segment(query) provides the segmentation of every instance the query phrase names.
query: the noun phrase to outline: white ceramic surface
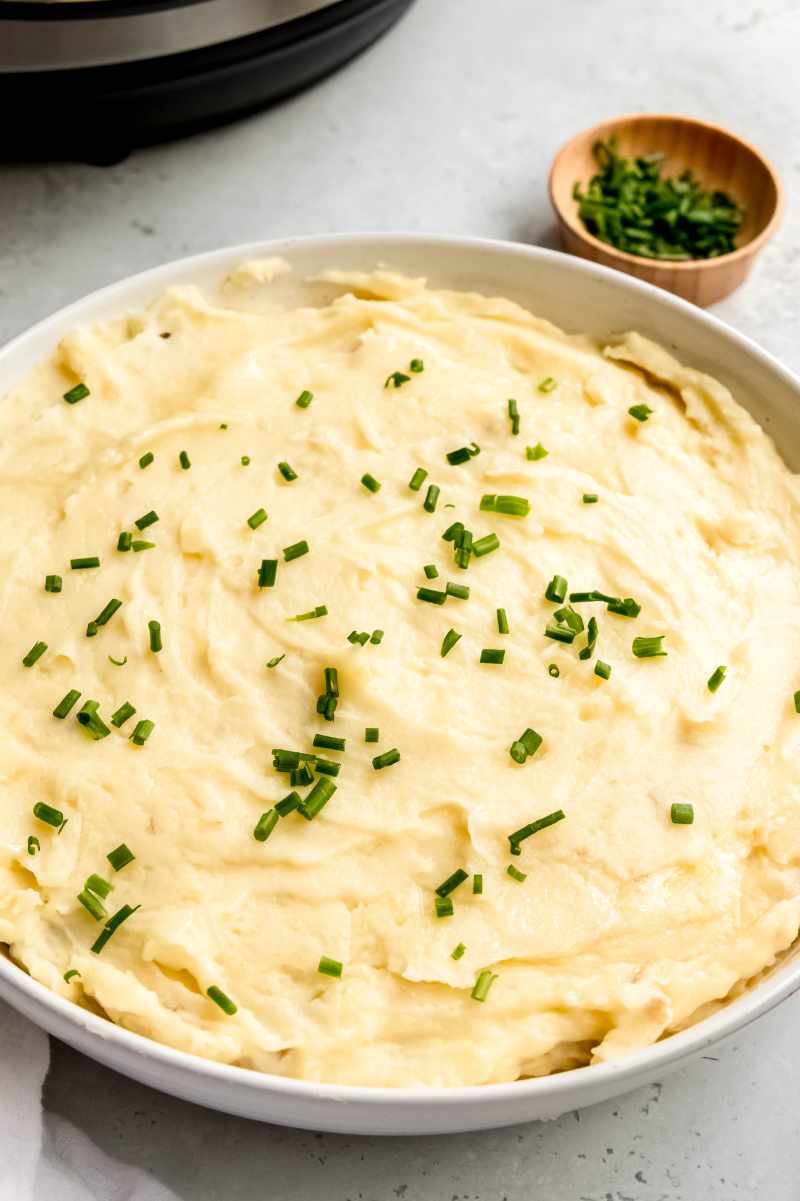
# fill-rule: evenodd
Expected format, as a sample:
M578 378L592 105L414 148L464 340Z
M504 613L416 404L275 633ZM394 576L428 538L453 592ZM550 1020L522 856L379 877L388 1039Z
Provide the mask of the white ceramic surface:
M800 465L800 383L768 354L708 314L636 280L554 252L507 243L408 234L309 238L236 247L171 263L106 288L48 318L0 351L0 396L32 364L50 353L60 336L75 325L140 308L172 283L195 282L212 291L231 268L246 258L281 255L293 265L293 272L271 286L289 300L319 295L319 287L303 281L326 267L369 269L378 264L430 279L431 284L509 296L567 329L604 335L633 327L663 343L685 361L722 379L774 438L786 462L796 471ZM54 995L7 960L0 959L0 996L54 1035L96 1059L144 1083L201 1104L263 1121L337 1132L388 1134L438 1133L482 1129L560 1115L653 1081L768 1011L800 988L800 955L794 950L757 985L704 1021L622 1061L509 1084L453 1089L372 1089L314 1084L263 1075L214 1063L167 1048L118 1027Z

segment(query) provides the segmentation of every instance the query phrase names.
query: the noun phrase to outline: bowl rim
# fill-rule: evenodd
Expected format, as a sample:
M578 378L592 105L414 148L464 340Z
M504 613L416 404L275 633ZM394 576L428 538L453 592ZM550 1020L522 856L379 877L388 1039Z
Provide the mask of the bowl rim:
M701 1020L617 1060L570 1069L559 1073L507 1082L446 1087L418 1085L395 1087L325 1083L272 1074L221 1062L175 1048L117 1024L50 990L4 953L0 955L0 997L39 1026L104 1062L101 1048L116 1047L122 1057L162 1069L155 1086L172 1092L167 1080L173 1075L186 1080L216 1082L243 1095L326 1102L408 1112L421 1105L429 1110L500 1109L504 1103L537 1096L569 1109L590 1103L605 1085L608 1096L636 1086L751 1024L800 990L800 956L776 961L769 974ZM733 341L748 355L782 379L800 397L800 379L761 346L717 317L645 281L600 264L546 248L490 238L377 230L339 234L316 234L236 244L175 259L126 277L86 294L20 332L0 348L0 365L46 337L57 338L87 310L107 301L128 311L144 302L125 295L142 289L169 286L185 275L184 283L205 269L225 269L248 258L279 256L296 248L327 249L332 253L374 245L376 261L383 255L409 247L491 252L529 260L533 268L537 261L565 264L575 273L603 280L633 295L652 300ZM117 1071L137 1077L125 1066L114 1062L108 1058ZM221 1099L217 1108L233 1112ZM264 1114L264 1120L277 1121L275 1114ZM87 1051L87 1040L96 1046ZM187 1095L175 1086L176 1095Z
M561 145L553 158L548 176L548 193L552 207L557 217L574 235L599 251L610 261L615 260L622 264L637 264L652 272L677 272L687 274L723 267L757 255L778 229L782 221L785 204L785 193L780 176L770 160L752 143L724 126L682 114L637 112L602 120L576 133ZM675 262L631 254L601 240L586 229L577 217L577 208L568 210L556 199L556 181L568 152L577 144L588 140L595 141L602 131L617 124L644 121L685 124L710 131L742 146L761 163L772 181L775 192L775 201L770 218L761 231L748 241L727 254L709 258Z

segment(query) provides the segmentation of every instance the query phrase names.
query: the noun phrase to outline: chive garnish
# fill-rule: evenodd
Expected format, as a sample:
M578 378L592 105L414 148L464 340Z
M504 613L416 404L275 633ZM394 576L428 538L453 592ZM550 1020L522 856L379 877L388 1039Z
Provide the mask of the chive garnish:
M482 557L490 553L499 548L500 544L498 536L493 532L480 538L472 544L472 553L477 557Z
M593 617L589 619L587 631L587 644L579 653L580 660L587 660L593 656L598 636L598 624L596 619Z
M219 987L212 985L207 989L206 994L227 1016L234 1016L237 1012L237 1006Z
M409 370L413 373L420 373L424 371L424 363L422 359L418 358L415 358L410 361Z
M582 496L582 502L585 504L592 504L597 503L599 498L598 494L590 493L584 493Z
M396 748L392 749L377 756L372 759L372 765L375 770L379 770L397 763L400 759L400 751Z
M274 586L276 579L278 561L274 559L263 559L258 572L258 588Z
M713 693L716 692L724 680L726 675L726 666L718 666L712 674L707 683L708 690Z
M470 590L468 586L447 582L445 592L447 596L451 596L455 598L464 600L469 599L470 594Z
M336 777L339 773L342 765L333 761L323 759L318 757L315 761L314 768L317 773L323 775Z
M276 803L274 808L280 817L284 817L299 808L301 801L299 793L295 791L291 791L286 797Z
M78 722L93 740L98 741L104 738L110 734L110 729L98 715L99 701L93 700L87 700L76 716Z
M29 668L33 666L46 651L49 645L42 641L37 641L25 655L22 660L23 665Z
M314 735L312 746L316 747L320 747L333 750L344 751L346 746L345 738L336 737L318 733Z
M456 961L463 957L467 948L464 943L460 941L451 953L451 958Z
M538 390L542 393L546 394L554 391L557 386L557 381L552 377L548 376L539 383Z
M309 553L309 545L306 540L302 540L283 549L284 560L288 562L292 561Z
M315 619L322 617L328 614L328 608L324 605L320 605L309 611L293 616L286 620L298 622Z
M608 680L611 674L611 666L604 661L598 660L595 665L594 674L603 679Z
M293 769L290 773L290 783L293 789L299 787L305 787L313 783L314 777L307 763L302 763L299 768Z
M332 797L337 787L328 777L324 776L317 780L313 787L298 807L298 812L308 821L313 820Z
M548 452L541 443L537 443L534 447L530 446L526 447L526 460L531 461L537 461L542 459L548 455Z
M295 402L296 406L304 409L308 407L313 399L313 393L307 390L303 390L297 398Z
M148 620L149 642L149 648L153 653L157 653L161 651L163 647L160 622L156 620Z
M159 515L153 510L151 510L139 518L134 523L141 532L143 530L159 521Z
M614 598L607 603L607 608L609 612L630 618L634 618L638 616L641 611L641 606L631 596L623 599Z
M107 915L107 911L101 900L92 893L85 889L77 895L77 900L96 921L102 921Z
M184 470L188 470L191 466L191 462L187 452L184 450L182 450L179 455L179 461L180 467Z
M267 514L263 507L255 511L247 520L247 524L254 530L267 521Z
M484 969L479 972L471 993L471 998L476 1001L481 1002L485 1002L492 986L498 976L488 969Z
M377 743L379 740L379 727L365 727L365 743Z
M419 491L428 474L426 470L422 468L417 468L414 472L408 484L409 489L415 491Z
M64 401L71 405L77 403L90 395L90 391L85 383L81 382L63 394Z
M131 550L132 544L132 534L127 531L123 531L119 535L116 549L121 552L127 552Z
M628 414L638 422L643 423L652 415L653 411L647 404L638 404L628 408Z
M30 835L27 840L27 852L29 856L34 856L40 851L40 841L36 836Z
M437 590L425 587L420 587L416 592L417 599L437 605L442 605L446 602L447 595L446 591Z
M110 720L112 725L119 728L131 717L136 713L135 707L126 701L113 713Z
M98 874L91 874L85 881L84 888L102 899L106 899L114 886Z
M276 656L271 659L266 663L266 667L269 669L276 667L286 656L284 652L283 654Z
M37 802L33 807L33 816L44 823L54 828L58 829L65 824L63 813L59 810L43 802Z
M499 634L509 634L509 625L507 615L504 608L498 608L496 611L496 615L498 630Z
M341 979L343 972L343 963L326 956L322 956L319 961L317 972L336 979Z
M666 656L667 652L663 650L662 645L665 635L659 636L643 636L634 638L632 645L632 649L634 656L641 658L660 657Z
M508 836L511 854L515 856L521 854L520 844L528 838L542 830L563 820L566 816L563 810L559 809L524 826Z
M138 464L141 470L147 468L154 460L154 454L148 451L139 459Z
M123 666L128 662L128 657L126 656L119 660L108 654L108 659L113 665L118 666Z
M124 842L108 853L106 857L111 865L114 871L117 872L121 870L136 858Z
M75 978L80 978L81 974L78 969L70 969L65 972L63 976L63 980L68 983Z
M439 897L446 897L464 882L468 878L469 874L463 868L459 868L454 872L434 890Z
M545 630L545 636L554 640L569 644L573 642L576 636L576 631L567 626L554 623L548 623Z
M485 648L481 650L479 662L483 664L493 664L498 665L503 664L505 655L505 649L499 649Z
M439 574L438 569L434 564L426 564L423 569L426 578L431 579L437 578Z
M352 645L357 645L364 646L369 640L369 635L368 631L360 632L353 630L348 634L347 639Z
M55 574L45 576L45 591L51 593L60 593L62 590L62 576Z
M507 865L506 874L517 882L522 883L527 879L527 873L523 873L514 866L514 865Z
M361 478L361 483L365 489L374 494L380 490L381 484L375 477L368 473L365 473Z
M395 371L388 376L384 384L384 388L387 388L391 387L398 388L410 380L410 376L399 371Z
M541 735L537 732L530 728L526 728L520 738L512 743L509 752L512 759L519 764L523 764L529 757L533 756L541 745L543 740Z
M105 625L110 619L122 606L122 601L117 598L112 598L106 605L101 612L93 621L88 624L87 631L87 637L95 635L99 627Z
M545 598L550 601L556 603L563 604L567 593L568 588L567 579L559 575L554 575L547 587L545 593Z
M447 462L451 465L460 465L477 456L480 452L480 448L474 441L468 446L459 448L446 454Z
M144 719L138 722L130 738L134 745L143 746L151 734L156 725L152 720Z
M453 523L442 533L442 540L453 542L457 545L459 540L464 532L464 528L463 523L457 521Z
M671 806L670 815L672 824L683 824L688 825L693 824L694 818L694 814L693 805L689 803L673 803Z
M552 663L548 665L548 675L553 678L559 678L560 674L559 668L556 663Z
M278 470L285 481L292 482L298 478L297 474L287 461L282 461L278 463Z
M74 706L81 694L78 690L72 689L66 694L53 710L53 716L62 719L66 717Z
M279 814L276 808L273 807L261 815L254 829L253 835L256 841L265 842L276 826L279 820Z
M793 695L794 706L796 713L800 714L800 691L796 691Z
M442 642L440 653L441 657L446 657L449 652L462 637L460 633L451 628L445 635Z
M437 895L434 898L435 917L442 918L453 916L454 908L452 898L448 896L444 897Z
M75 558L70 560L70 566L72 570L82 570L100 567L100 558L96 556L88 556L86 557Z
M241 466L247 466L251 464L251 459L249 455L242 455L240 459Z
M98 938L90 948L92 953L99 954L117 929L124 922L136 912L140 907L139 905L131 906L126 904L121 907L106 923Z
M511 431L512 435L518 435L520 428L520 418L517 401L511 397L508 401L508 414L511 425Z
M435 485L430 485L427 490L423 506L426 511L431 513L435 512L440 492L440 488Z
M483 895L483 873L475 873L473 876L473 885L472 889L473 895Z
M527 516L530 510L530 502L526 499L521 497L502 495L484 494L480 502L480 511L492 511L500 514L517 517Z
M131 545L133 552L137 553L149 549L155 548L156 544L150 541L138 540L134 539Z

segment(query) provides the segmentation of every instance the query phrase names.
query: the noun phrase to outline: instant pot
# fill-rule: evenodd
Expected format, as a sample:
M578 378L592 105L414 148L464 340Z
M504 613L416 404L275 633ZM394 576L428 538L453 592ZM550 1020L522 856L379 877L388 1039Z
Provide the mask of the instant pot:
M386 31L412 3L408 0L0 0L0 106L4 114L2 157L77 157L99 162L121 159L133 146L183 134L243 114L298 89L338 67Z

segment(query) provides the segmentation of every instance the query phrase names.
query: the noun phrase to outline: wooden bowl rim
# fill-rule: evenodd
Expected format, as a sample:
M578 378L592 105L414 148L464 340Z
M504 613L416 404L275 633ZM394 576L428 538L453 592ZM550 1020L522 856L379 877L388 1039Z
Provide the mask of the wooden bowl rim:
M785 198L783 186L779 175L767 157L751 143L723 126L680 114L639 112L605 119L577 133L561 145L552 162L548 178L548 188L551 204L557 216L577 237L604 254L610 260L615 259L621 263L638 264L651 270L689 272L718 268L755 255L775 233L782 219ZM710 131L744 147L763 165L772 181L775 192L775 201L772 214L762 230L746 243L727 254L705 259L695 259L677 262L630 254L597 238L587 230L578 217L576 204L574 211L566 212L555 196L555 182L565 156L576 144L587 140L596 141L601 131L618 124L629 124L645 120L694 126Z

